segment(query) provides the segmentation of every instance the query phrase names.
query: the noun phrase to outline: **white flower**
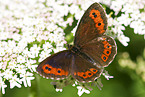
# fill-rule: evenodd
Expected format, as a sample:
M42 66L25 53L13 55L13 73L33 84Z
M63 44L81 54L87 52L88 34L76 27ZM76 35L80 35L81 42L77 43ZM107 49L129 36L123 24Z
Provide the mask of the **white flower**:
M13 39L17 41L19 41L21 36L19 35L21 34L14 33L12 36Z
M5 40L10 37L10 36L9 32L1 32L0 35L1 39L0 37L0 40Z
M51 42L53 42L57 41L58 37L57 39L57 35L50 33L48 37Z
M141 16L140 12L141 11L137 10L135 11L130 14L131 18L131 19L136 20L138 20ZM129 14L128 13L128 15L129 15Z
M21 82L20 79L16 76L18 75L14 75L10 81L9 79L10 84L10 88L14 88L16 86L19 88L21 88L21 84L20 86Z
M15 70L16 64L17 64L15 60L11 60L9 63L8 68L13 70L14 68Z
M40 56L39 61L40 62L44 60L45 58L50 56L50 52L53 50L49 49L51 50L43 51L42 51L40 55L38 56Z
M133 19L129 18L129 14L121 14L121 16L117 18L118 23L121 24L125 24L123 25L128 26L132 20Z
M6 69L5 72L1 73L3 74L4 78L8 80L12 78L14 73L12 73L14 72L9 69Z
M78 92L79 97L80 96L84 93L85 93L89 94L90 92L91 91L87 90L81 86L77 86Z
M37 47L36 43L35 45L32 45L34 46L30 48L30 51L33 56L34 54L36 58L37 57L40 49L40 47Z
M118 0L110 2L112 3L110 7L112 9L115 11L115 15L117 15L120 10L121 10L123 2L125 2L123 0L121 1Z
M33 74L29 72L27 72L23 74L20 74L20 76L22 79L20 80L24 82L24 86L27 87L27 84L30 88L31 84L31 80L35 79L34 78L33 76L32 78Z
M75 36L76 31L78 26L77 26L70 32L74 34L72 35Z
M47 41L44 45L43 43L43 48L46 52L46 50L50 50L51 53L51 49L49 48L52 48L52 44L48 42Z
M20 56L17 56L17 62L21 64L21 63L25 63L26 60L25 57L22 56L22 55L18 55Z
M66 4L70 4L74 2L76 0L61 0Z
M36 63L36 60L30 60L32 59L28 60L27 61L25 65L31 70L32 73L33 71L36 72L36 69L37 65L31 65Z
M103 77L104 75L106 79L109 80L109 78L114 78L114 76L110 76L108 73L108 71L104 71L106 72L102 73Z
M78 6L75 4L73 4L71 5L69 10L71 14L79 13L77 12L80 10Z
M2 48L0 50L0 56L4 56L5 54L5 50L6 49Z
M0 91L2 88L2 94L5 94L5 89L7 86L2 79L1 75L0 78Z
M114 33L123 34L122 30L125 30L125 27L120 24L119 24L113 28L112 29L112 30Z
M84 13L84 11L78 10L79 11L75 14L75 18L78 20L80 20L81 16L82 17Z
M56 53L63 50L66 50L66 48L62 47L58 47L55 49L53 49L54 53Z
M134 28L134 33L135 33L138 34L136 33L142 34L142 30L145 29L145 26L143 21L139 20L135 21L133 21L130 25L131 28ZM143 34L145 34L144 32Z
M58 91L62 92L62 89L60 89L56 88L56 92L60 92Z
M128 43L126 43L130 41L130 39L129 38L123 35L122 35L118 37L119 41L125 46L128 46Z
M17 63L17 67L14 69L18 72L16 73L20 73L21 75L21 73L24 74L25 73L27 68L26 67L26 66L18 64Z

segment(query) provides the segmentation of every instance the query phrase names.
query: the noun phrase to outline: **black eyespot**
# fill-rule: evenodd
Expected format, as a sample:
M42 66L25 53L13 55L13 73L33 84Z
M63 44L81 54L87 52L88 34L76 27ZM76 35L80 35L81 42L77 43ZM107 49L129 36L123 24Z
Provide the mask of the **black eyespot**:
M94 15L95 19L97 16L98 15Z
M93 70L93 72L96 72L96 70Z
M103 59L106 60L106 57L104 55Z
M59 73L62 71L58 70L58 74Z
M49 71L51 71L51 68L48 68Z
M83 76L86 76L84 73Z
M100 24L102 23L98 23L98 26L102 25Z
M110 46L107 46L108 49Z
M109 51L105 52L108 54L109 54Z
M92 15L95 15L95 13L92 13Z
M91 73L88 73L88 75L91 75Z
M45 69L48 69L48 67L45 67Z

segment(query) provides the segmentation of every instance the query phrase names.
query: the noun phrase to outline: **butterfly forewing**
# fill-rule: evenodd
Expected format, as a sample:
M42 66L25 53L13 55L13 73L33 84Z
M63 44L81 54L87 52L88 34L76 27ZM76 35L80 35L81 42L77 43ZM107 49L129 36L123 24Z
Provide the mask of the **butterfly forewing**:
M88 42L92 40L98 36L102 35L106 30L107 28L107 18L103 8L102 8L100 4L96 3L93 4L87 9L79 23L75 36L74 43L75 46L80 47Z
M72 61L72 53L68 50L64 50L66 51L62 51L58 53L54 54L47 58L45 60L41 62L37 68L37 72L43 76L43 77L55 79L62 79L68 77L70 74L70 67L72 64L71 65Z

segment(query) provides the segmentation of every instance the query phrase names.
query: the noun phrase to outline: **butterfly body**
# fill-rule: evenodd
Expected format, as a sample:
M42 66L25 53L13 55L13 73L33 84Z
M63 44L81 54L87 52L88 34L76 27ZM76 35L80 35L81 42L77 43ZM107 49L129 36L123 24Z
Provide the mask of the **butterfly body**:
M103 71L103 68L107 66L111 63L115 56L117 52L117 47L115 42L114 39L109 36L105 35L105 32L107 28L107 18L105 12L102 7L98 3L94 3L87 9L82 18L78 26L78 28L75 35L74 41L74 45L69 47L69 49L67 50L62 51L52 55L41 62L37 68L38 73L42 75L43 77L55 79L62 79L66 78L71 75L74 78L80 82L89 82L93 81L99 77Z

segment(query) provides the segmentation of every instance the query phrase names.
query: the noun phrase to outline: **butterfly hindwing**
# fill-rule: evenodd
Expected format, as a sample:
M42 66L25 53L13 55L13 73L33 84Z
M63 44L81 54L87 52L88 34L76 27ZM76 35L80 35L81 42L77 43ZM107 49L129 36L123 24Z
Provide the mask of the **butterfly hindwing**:
M103 36L95 38L95 39L84 45L80 48L81 51L86 54L95 61L95 62L97 66L101 66L105 67L109 65L112 61L114 58L117 52L117 47L115 42L110 36L104 35Z
M75 46L80 47L86 43L92 40L98 36L102 35L106 30L107 28L107 18L104 10L101 6L100 4L96 3L95 3L91 5L85 12L79 24L75 35L74 44Z
M70 51L68 50L64 50L66 51L62 51L52 55L44 60L44 61L41 62L37 68L37 72L43 76L43 77L55 79L62 79L68 77L70 74L70 68L72 61L72 55Z
M93 81L97 78L101 76L100 75L102 72L104 70L93 65L94 64L88 61L84 58L76 54L74 54L73 59L74 61L72 63L72 67L71 72L72 76L80 82L89 82Z

